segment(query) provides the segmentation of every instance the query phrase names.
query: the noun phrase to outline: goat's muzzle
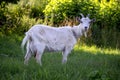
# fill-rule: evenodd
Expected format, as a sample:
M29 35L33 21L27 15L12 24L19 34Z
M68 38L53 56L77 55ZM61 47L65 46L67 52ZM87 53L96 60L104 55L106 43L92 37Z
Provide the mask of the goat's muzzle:
M85 28L85 32L87 32L88 28L86 26Z

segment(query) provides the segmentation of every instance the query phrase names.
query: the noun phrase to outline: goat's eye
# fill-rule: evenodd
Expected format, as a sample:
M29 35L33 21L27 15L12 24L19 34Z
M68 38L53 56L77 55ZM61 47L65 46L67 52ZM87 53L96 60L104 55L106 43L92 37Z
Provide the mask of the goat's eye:
M80 19L80 23L84 23L81 21Z

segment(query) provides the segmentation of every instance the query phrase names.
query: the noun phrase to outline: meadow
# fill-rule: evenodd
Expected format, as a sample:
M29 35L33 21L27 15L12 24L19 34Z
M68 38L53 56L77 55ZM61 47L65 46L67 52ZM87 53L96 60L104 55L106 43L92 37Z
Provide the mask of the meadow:
M34 58L31 58L29 62L28 66L24 65L24 57L25 53L22 53L20 46L21 42L23 37L15 35L9 36L5 36L1 35L0 38L0 80L119 80L120 78L120 50L116 49L106 48L99 48L95 46L80 45L76 45L69 56L67 64L63 64L61 63L62 57L61 53L45 53L42 58L43 65L41 66L38 64L36 62Z
M120 80L120 5L120 1L118 0L56 0L4 0L0 0L0 80ZM79 13L83 13L84 15L91 14L90 18L96 18L96 22L93 24L89 33L93 35L89 36L87 37L89 38L83 40L75 46L71 53L68 57L68 61L67 64L62 64L62 55L60 52L56 53L45 53L42 58L42 62L43 64L41 67L40 65L36 63L35 59L32 57L29 62L28 66L24 65L24 57L25 53L22 53L21 47L21 42L23 38L23 34L32 26L35 24L46 24L52 26L58 26L71 25L69 26L77 25L76 17L81 17ZM92 45L90 46L87 45Z

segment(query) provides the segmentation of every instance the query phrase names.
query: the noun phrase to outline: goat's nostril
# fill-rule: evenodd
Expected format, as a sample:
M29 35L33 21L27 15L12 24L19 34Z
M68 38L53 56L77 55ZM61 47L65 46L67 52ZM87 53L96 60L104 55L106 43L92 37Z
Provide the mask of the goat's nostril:
M85 31L87 31L87 27L85 27Z
M87 27L84 28L87 29Z

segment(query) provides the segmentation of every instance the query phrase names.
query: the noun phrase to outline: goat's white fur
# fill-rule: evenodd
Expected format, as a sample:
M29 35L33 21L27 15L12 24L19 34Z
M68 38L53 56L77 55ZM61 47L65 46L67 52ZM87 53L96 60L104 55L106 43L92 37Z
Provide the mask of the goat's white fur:
M62 51L63 55L62 63L66 63L67 61L67 57L68 55L71 51L76 43L78 38L84 34L86 36L87 36L86 34L87 30L85 30L85 27L89 28L90 23L91 19L90 21L89 17L82 17L82 19L79 19L83 22L77 26L71 27L67 26L65 27L61 27L57 28L44 25L34 25L27 33L26 31L26 36L24 38L22 42L22 47L23 49L25 45L27 42L26 48L26 52L25 59L24 63L27 64L29 59L32 55L34 55L37 61L40 65L42 65L41 60L42 55L44 51Z

